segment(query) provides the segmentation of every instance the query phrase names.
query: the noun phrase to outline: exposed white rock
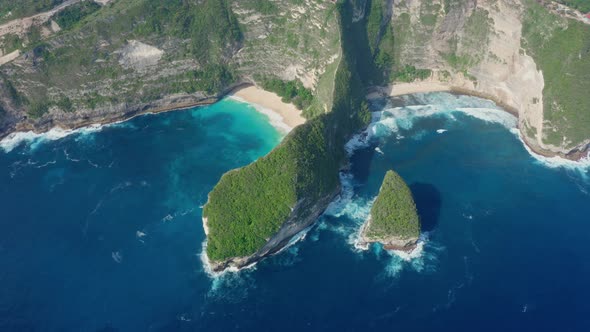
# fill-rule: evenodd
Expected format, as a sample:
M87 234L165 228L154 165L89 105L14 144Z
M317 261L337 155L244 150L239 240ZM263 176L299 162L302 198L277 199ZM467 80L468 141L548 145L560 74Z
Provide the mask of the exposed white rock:
M135 40L130 40L126 45L116 52L121 54L119 62L124 68L131 68L140 71L152 66L156 65L163 55L163 51L157 48Z

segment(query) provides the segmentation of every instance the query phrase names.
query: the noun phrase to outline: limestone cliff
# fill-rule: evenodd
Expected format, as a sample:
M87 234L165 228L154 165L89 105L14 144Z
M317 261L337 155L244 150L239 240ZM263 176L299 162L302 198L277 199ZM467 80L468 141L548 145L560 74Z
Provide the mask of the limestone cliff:
M333 2L305 0L295 5L290 1L248 0L165 1L153 0L124 1L116 0L106 2L81 17L78 6L86 5L87 1L65 1L61 6L36 15L44 19L26 20L39 23L19 32L15 53L0 68L0 138L15 130L44 131L54 126L77 127L93 123L120 120L142 112L167 109L212 102L239 84L254 82L261 75L289 80L298 79L314 92L317 109L330 109L333 79L340 55L338 26ZM33 28L52 32L42 35L31 34ZM0 49L8 40L9 34L0 36ZM22 26L20 19L4 24L8 26ZM67 22L62 30L55 22Z
M579 70L583 68L589 69L588 39L584 40L584 36L590 36L590 25L586 25L561 17L531 0L435 0L431 1L411 0L391 0L392 16L389 28L393 30L394 50L393 82L439 82L451 90L479 95L494 100L518 116L522 137L531 148L541 154L565 156L574 159L580 156L590 142L590 96L584 92L571 97L578 100L577 107L562 98L555 98L556 94L544 95L564 84L578 84L588 88L588 73ZM560 34L560 39L571 38L572 47L554 51L551 55L578 69L574 74L569 67L554 69L543 60L545 50L539 50L538 36L543 36L549 46L554 42L550 36ZM571 75L575 78L574 82L565 82L555 79L547 80L546 74L551 70L558 71L561 76ZM428 71L424 77L419 77L404 75L409 66Z

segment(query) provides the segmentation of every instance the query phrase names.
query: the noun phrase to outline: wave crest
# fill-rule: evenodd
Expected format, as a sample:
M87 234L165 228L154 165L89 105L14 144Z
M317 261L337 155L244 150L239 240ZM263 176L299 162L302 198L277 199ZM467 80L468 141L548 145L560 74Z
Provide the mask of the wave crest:
M80 135L90 134L101 131L104 126L100 125L93 125L74 130L55 128L43 133L36 133L32 131L22 132L16 132L12 133L0 141L0 146L7 154L22 144L28 144L33 151L36 148L45 141L55 141L66 137L73 134L82 134Z

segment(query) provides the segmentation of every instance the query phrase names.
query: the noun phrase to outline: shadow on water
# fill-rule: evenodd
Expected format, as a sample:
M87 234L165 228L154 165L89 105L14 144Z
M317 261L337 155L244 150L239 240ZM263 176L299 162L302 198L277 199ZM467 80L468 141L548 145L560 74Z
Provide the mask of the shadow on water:
M352 172L357 180L361 183L366 183L369 177L370 173L371 165L375 151L375 147L371 145L369 147L356 150L350 159L351 172Z
M410 185L410 189L413 195L422 226L422 231L430 232L436 227L440 213L441 203L442 202L441 195L437 188L431 184L417 182Z

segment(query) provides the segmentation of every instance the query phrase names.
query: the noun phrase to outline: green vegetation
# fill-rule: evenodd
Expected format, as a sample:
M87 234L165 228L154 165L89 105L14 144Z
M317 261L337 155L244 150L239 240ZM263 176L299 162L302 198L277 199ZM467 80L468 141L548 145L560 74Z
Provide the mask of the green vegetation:
M343 147L346 141L357 131L367 125L370 120L370 115L364 100L364 79L359 68L367 68L366 58L358 58L357 45L353 44L354 36L366 35L364 23L351 24L352 9L349 2L337 4L340 16L343 55L336 73L334 87L332 112L321 114L293 130L276 149L266 156L243 168L226 173L209 195L209 201L202 214L208 218L209 230L207 252L208 257L214 261L250 255L260 249L279 229L291 214L296 213L295 218L302 219L312 214L314 209L320 208L316 204L336 191L339 185L338 170L346 160L346 154Z
M431 72L426 69L417 68L416 64L420 64L420 59L421 55L428 58L428 54L420 54L424 48L423 46L431 42L438 22L441 9L441 5L426 1L420 3L419 11L419 22L412 22L412 18L408 12L403 12L393 20L393 29L390 33L392 42L388 45L388 55L385 59L392 69L389 76L389 81L400 81L409 82L418 79L423 79L430 76ZM408 57L408 50L416 50L419 52L416 56ZM403 6L405 10L409 10L406 3L402 2L399 6ZM381 62L378 56L376 62Z
M370 2L371 4L368 15L367 20L367 32L369 44L372 53L374 54L378 46L378 42L380 37L381 27L382 22L384 17L385 3L381 0L371 0Z
M490 35L493 22L486 10L482 9L477 9L467 19L464 29L465 32L462 38L453 37L450 41L450 52L441 55L451 67L467 76L467 70L480 63L486 55L487 46L489 42Z
M71 100L67 97L65 96L63 96L54 104L63 111L66 112L70 112L74 111L73 105Z
M464 0L444 0L444 9L447 14L453 9L454 9L460 6L464 3Z
M66 0L0 0L0 24L15 19L29 16L52 9L54 7L64 2Z
M384 24L386 8L387 4L382 0L371 0L369 10L366 17L366 31L369 48L368 50L372 56L373 62L368 67L374 71L373 76L376 79L374 84L380 84L388 81L394 61L394 52L395 46L392 28L389 24Z
M299 109L303 111L303 115L317 114L318 113L308 109L312 107L314 97L311 90L304 87L302 83L299 80L285 81L276 78L260 77L257 80L265 90L273 92L282 98L282 101L288 103L292 103Z
M85 17L91 14L100 9L100 5L93 1L86 0L76 4L70 6L60 12L56 15L55 19L61 29L69 29L79 22Z
M237 80L235 65L228 62L239 48L242 38L240 27L226 0L206 0L197 2L180 0L148 0L116 1L102 7L89 0L85 0L62 11L54 17L65 30L43 41L39 28L33 28L26 37L29 46L22 51L29 53L34 64L32 70L16 67L3 66L0 70L34 104L42 104L43 100L56 104L63 94L70 96L70 108L67 102L57 107L66 111L75 110L74 105L96 108L105 103L129 103L148 102L178 92L193 93L200 90L213 95L220 92ZM117 52L130 40L138 40L162 49L168 47L162 62L164 71L156 73L140 73L128 68L123 68L119 62L120 56ZM87 90L100 90L102 95L79 93L82 86ZM183 67L190 63L190 68L186 70L176 69L174 64L183 62ZM25 82L36 82L40 84L30 85Z
M279 9L277 5L273 2L269 0L255 0L247 2L246 3L246 8L257 11L258 12L264 15L275 15L279 13Z
M427 1L422 3L420 9L420 21L422 24L431 28L435 26L437 22L439 13L441 8L439 4L435 4L431 2Z
M582 12L582 13L586 13L590 12L590 1L588 0L557 0L557 2L561 3L578 10Z
M367 236L377 238L385 238L395 236L403 239L418 238L420 233L420 223L415 204L410 190L404 181L396 172L389 170L386 174L378 195L371 209L371 220L369 229L367 229Z
M48 110L49 108L49 104L47 103L42 102L40 103L34 103L29 106L28 115L33 118L38 118L45 114Z
M206 0L196 6L189 1L177 0L162 1L158 0L144 0L139 11L144 15L136 20L137 24L134 30L138 36L162 35L190 40L188 51L202 63L223 63L226 46L237 47L243 37L238 23L226 0Z
M526 2L528 7L523 23L523 46L534 59L543 74L545 85L543 93L544 115L544 120L550 122L545 127L543 141L560 147L564 142L564 136L569 143L565 144L567 148L571 148L587 139L590 126L590 112L585 111L590 103L590 50L590 26L576 21L563 19L549 12L542 6L531 0Z
M25 104L29 104L27 98L20 94L11 82L2 75L0 75L2 78L4 90L5 90L12 101L14 102L15 106L21 106Z
M417 80L423 80L428 78L433 72L429 69L417 69L415 66L407 65L394 72L393 79L397 81L407 82L411 82Z
M192 70L186 73L185 80L177 82L172 82L173 91L192 93L199 91L204 91L211 94L221 91L226 87L235 82L237 79L235 72L230 66L219 64L209 64L199 70Z
M18 35L14 34L7 34L2 37L1 42L2 48L4 53L7 54L13 52L13 51L21 48L22 46L22 41L20 37Z

